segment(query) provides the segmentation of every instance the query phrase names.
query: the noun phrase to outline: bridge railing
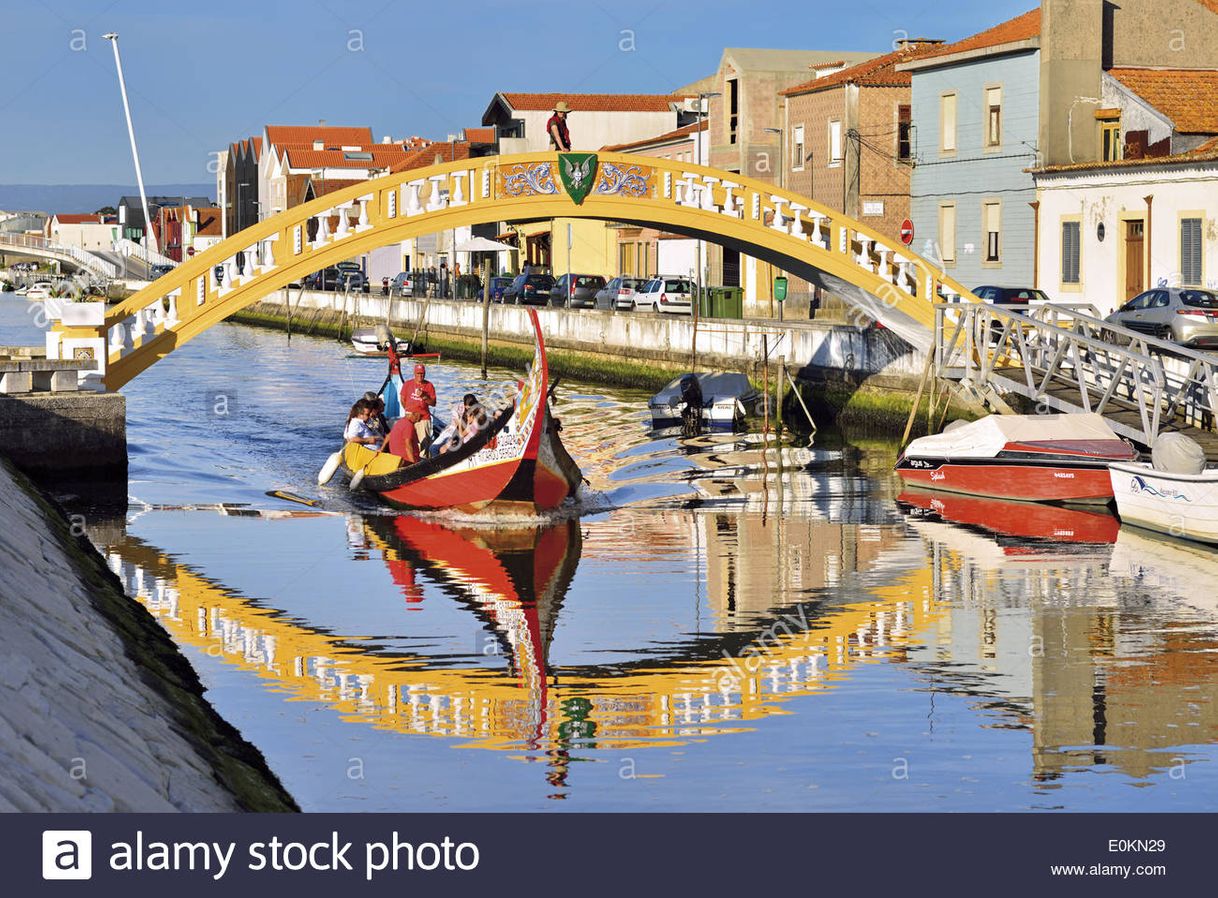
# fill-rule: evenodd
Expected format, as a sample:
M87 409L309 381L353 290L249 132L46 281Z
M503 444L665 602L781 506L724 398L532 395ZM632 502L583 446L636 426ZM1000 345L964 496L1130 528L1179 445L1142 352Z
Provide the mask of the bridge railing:
M1021 311L1005 306L961 304L937 307L934 334L935 363L938 374L983 390L988 387L1014 391L1049 408L1094 412L1110 418L1118 430L1149 446L1165 426L1211 429L1218 406L1218 356L1193 350L1106 322L1088 306L1047 305Z
M99 277L113 278L118 276L118 267L79 248L56 243L48 238L35 235L0 233L0 244L27 248L69 257Z

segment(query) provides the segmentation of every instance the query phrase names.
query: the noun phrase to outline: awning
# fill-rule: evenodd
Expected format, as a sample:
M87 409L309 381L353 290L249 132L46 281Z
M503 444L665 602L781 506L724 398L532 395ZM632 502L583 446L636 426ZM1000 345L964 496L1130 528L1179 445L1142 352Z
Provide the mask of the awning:
M457 252L496 252L514 250L517 248L503 243L497 242L484 237L473 237L455 246Z

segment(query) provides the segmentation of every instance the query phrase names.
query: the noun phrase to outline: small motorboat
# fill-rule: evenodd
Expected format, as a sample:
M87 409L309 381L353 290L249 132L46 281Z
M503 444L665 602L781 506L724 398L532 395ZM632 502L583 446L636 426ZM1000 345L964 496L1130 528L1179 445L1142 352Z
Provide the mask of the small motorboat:
M560 425L549 412L549 384L547 358L536 309L527 309L535 334L535 353L530 369L513 401L495 414L477 436L452 451L425 458L413 464L387 452L376 452L358 443L347 442L339 454L338 469L361 488L372 492L392 506L417 509L455 509L465 512L495 512L529 514L554 509L575 492L583 478L580 469L568 453L559 436ZM381 391L386 398L386 413L392 415L402 376L392 371Z
M1081 503L1106 503L1114 497L1107 465L1136 461L1137 451L1116 435L1100 415L1090 413L1045 415L990 415L971 423L957 422L942 433L913 440L897 460L896 471L909 486L979 496L1035 502Z
M410 355L410 341L394 337L383 324L376 327L364 327L352 329L350 341L354 350L359 355L371 357L385 357L388 353L386 345L389 340L393 339L398 355Z
M1152 461L1148 463L1114 463L1109 466L1110 483L1121 521L1172 536L1210 544L1218 544L1218 468L1207 468L1204 453L1196 443L1182 434L1168 433L1160 436L1152 448Z
M25 293L26 299L30 301L42 301L50 298L54 295L55 285L48 281L39 281L29 286Z
M649 400L653 430L683 426L683 410L700 402L702 428L709 430L731 431L741 429L746 418L763 414L765 398L752 384L744 373L687 373L672 381Z
M1072 508L1047 504L1030 505L1022 502L914 489L906 489L897 498L897 503L913 514L931 514L942 520L971 527L981 528L997 536L1014 538L1013 545L1004 547L1008 554L1016 555L1025 548L1032 554L1044 543L1112 544L1116 541L1120 522L1105 508Z

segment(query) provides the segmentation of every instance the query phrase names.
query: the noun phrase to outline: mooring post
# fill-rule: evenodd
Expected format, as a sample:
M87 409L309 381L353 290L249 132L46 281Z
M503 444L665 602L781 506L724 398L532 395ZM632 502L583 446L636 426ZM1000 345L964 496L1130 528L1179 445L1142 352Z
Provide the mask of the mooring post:
M486 259L483 263L483 295L481 347L481 376L484 381L487 377L487 364L489 336L490 276L490 261Z

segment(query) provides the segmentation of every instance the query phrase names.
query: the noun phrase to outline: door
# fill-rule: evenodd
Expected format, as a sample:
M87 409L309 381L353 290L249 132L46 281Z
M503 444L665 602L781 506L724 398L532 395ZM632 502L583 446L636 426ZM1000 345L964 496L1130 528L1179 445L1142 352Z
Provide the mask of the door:
M1143 272L1144 220L1131 220L1126 222L1125 245L1125 270L1126 274L1125 295L1126 300L1136 296L1145 288Z

